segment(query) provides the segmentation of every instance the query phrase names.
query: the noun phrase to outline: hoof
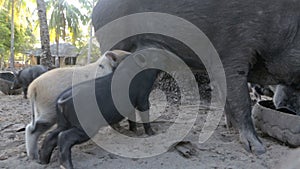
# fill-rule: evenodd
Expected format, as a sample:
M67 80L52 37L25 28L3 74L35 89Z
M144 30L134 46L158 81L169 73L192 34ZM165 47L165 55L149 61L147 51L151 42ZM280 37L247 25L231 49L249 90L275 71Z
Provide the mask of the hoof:
M42 165L46 165L50 163L48 162L50 161L38 160L38 163Z
M130 126L129 129L131 131L135 133L137 133L137 127L135 125L134 127Z
M60 169L74 169L73 165L72 164L68 164L67 162L67 164L63 163L60 165Z
M36 154L34 153L30 153L28 156L28 157L30 160L34 160L38 161L39 160L39 156L36 152Z
M257 136L256 134L249 132L240 132L240 142L242 143L244 148L249 152L251 152L256 155L260 155L265 153L266 152L266 148L265 147Z
M146 131L146 133L148 136L152 136L156 134L155 133L150 127L150 129Z
M111 127L112 129L117 130L118 130L122 128L119 123L115 123L117 124L112 124Z
M48 158L42 157L44 156L40 154L40 156L38 162L40 164L45 165L50 163L50 158Z
M67 169L62 165L60 165L60 169Z

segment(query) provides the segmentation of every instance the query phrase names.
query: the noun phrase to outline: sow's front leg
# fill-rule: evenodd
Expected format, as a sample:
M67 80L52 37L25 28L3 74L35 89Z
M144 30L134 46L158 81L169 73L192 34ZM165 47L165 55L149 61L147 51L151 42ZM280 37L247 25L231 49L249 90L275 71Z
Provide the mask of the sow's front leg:
M249 95L247 82L248 66L247 68L248 63L243 65L234 61L229 61L229 64L224 62L226 66L225 70L227 78L227 98L225 107L225 111L226 117L228 122L234 126L239 132L240 136L240 140L243 145L247 151L251 151L257 155L265 153L265 147L259 139L255 131L252 120L251 115L251 104L250 95Z

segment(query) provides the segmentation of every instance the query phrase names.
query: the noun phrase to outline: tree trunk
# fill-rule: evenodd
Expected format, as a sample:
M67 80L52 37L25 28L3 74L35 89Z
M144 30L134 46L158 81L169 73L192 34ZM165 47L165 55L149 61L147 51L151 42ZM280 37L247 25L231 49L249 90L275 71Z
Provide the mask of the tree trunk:
M55 65L57 68L60 67L59 53L59 39L57 39L56 42L56 51L57 51L55 59Z
M90 34L89 35L90 37L88 46L88 50L87 63L88 65L90 62L92 48L92 44L93 32L93 27L91 22L90 27Z
M55 65L56 67L60 67L59 58L59 41L60 35L59 37L60 33L59 35L60 31L59 33L59 27L57 27L56 30L55 43L56 41L56 52L55 61Z
M4 57L1 53L0 55L0 70L3 70L3 61Z
M14 0L12 0L11 7L12 11L11 12L11 40L10 53L11 51L10 60L10 69L14 70Z
M39 16L40 26L40 31L41 45L42 53L40 57L41 58L41 62L40 63L45 66L46 66L51 69L52 68L54 67L52 61L52 56L50 50L50 42L48 26L47 21L46 12L46 8L44 0L37 0L38 18Z
M89 36L90 36L88 49L87 64L91 63L90 62L92 48L92 44L93 32L93 25L91 21L90 24L90 32ZM94 0L92 2L92 8L94 8L94 2L95 4ZM92 19L92 16L91 17Z

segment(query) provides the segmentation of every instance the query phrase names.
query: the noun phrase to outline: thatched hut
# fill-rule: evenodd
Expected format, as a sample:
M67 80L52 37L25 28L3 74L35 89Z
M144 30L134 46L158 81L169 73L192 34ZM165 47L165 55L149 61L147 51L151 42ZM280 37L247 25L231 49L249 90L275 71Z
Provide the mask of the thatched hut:
M55 63L55 59L58 54L60 68L61 67L68 65L75 65L76 63L77 57L79 54L79 49L74 46L68 43L60 43L58 48L59 52L57 52L57 45L55 44L51 45L50 48L53 63ZM42 52L41 48L34 50L27 53L30 57L30 61L31 65L41 64L40 63L40 56Z

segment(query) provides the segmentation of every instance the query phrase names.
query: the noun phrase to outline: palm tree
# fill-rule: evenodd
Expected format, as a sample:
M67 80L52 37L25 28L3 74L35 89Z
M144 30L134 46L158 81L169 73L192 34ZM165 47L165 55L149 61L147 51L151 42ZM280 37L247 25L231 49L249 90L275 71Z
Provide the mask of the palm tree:
M34 19L30 19L32 18L32 12L33 12L29 5L26 4L31 3L36 0L29 0L31 1L25 0L0 0L0 6L3 17L8 16L6 20L9 24L9 29L10 29L9 33L11 38L8 41L7 36L2 33L2 41L4 37L6 39L5 40L9 42L9 44L10 50L8 50L3 47L3 40L0 45L0 47L2 43L1 55L9 56L6 54L10 51L10 57L9 57L10 63L9 67L12 69L14 68L15 53L24 52L32 47L35 41L35 38L32 32L33 28L32 24ZM4 29L2 26L2 30ZM4 60L3 56L2 59Z
M37 0L37 6L39 19L40 25L40 29L41 47L42 51L43 51L40 57L41 59L41 64L51 68L53 67L52 60L51 62L52 56L50 50L50 42L48 26L47 22L46 11L46 6L44 0Z
M14 30L15 32L14 23L14 8L15 8L14 4L15 4L14 0L11 0L11 45L10 49L11 53L10 58L10 69L14 70Z
M82 24L86 24L87 19L88 17L81 13L79 9L72 4L70 4L65 0L53 0L48 2L52 9L53 7L49 25L50 30L54 31L55 33L55 39L57 51L57 53L56 57L60 56L59 55L58 53L59 49L59 42L62 38L65 42L68 32L71 37L71 41L73 45L75 45L76 39L81 35L80 26ZM56 66L60 65L56 61ZM58 60L58 58L55 59Z
M92 3L91 3L88 1L84 1L82 2L86 4L86 8L91 10L89 10L90 18L90 22L89 26L90 28L89 37L90 35L89 39L88 52L87 60L87 64L91 63L90 62L91 54L92 50L92 46L93 32L93 28L91 20L92 12L91 8L92 9L94 8L95 0L92 0Z

